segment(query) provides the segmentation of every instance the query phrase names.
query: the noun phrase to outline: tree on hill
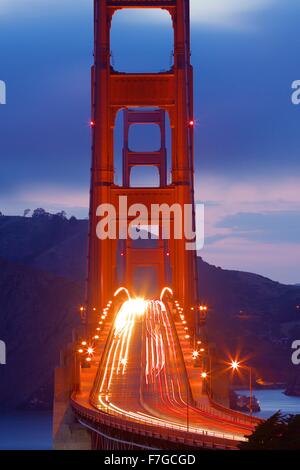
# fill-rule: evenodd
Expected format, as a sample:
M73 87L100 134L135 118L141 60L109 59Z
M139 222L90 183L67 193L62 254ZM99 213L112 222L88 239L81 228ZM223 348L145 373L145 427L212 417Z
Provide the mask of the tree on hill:
M31 209L25 209L23 215L23 217L27 217L27 214L28 216L31 211Z
M67 215L65 211L62 211L57 213L56 212L55 217L57 217L65 220L67 219Z
M283 415L279 410L267 420L257 426L255 430L248 440L239 444L239 450L300 450L300 415Z
M51 214L45 211L46 210L42 208L38 208L34 210L32 216L33 218L40 217L51 217Z

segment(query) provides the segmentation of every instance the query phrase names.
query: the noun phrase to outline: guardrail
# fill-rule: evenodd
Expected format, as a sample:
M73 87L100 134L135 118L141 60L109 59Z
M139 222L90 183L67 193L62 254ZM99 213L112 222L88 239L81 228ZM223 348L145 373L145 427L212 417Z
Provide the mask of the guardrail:
M196 408L197 408L208 416L214 417L220 419L224 421L231 422L247 427L249 429L250 426L258 425L264 421L263 419L245 414L225 407L213 401L209 395L207 394L210 405L210 407L197 403ZM169 301L171 301L173 309L177 307L176 306L173 299ZM223 415L227 415L227 420Z
M127 418L116 416L112 410L106 413L104 411L88 408L76 402L76 396L71 397L71 404L75 414L91 423L101 424L110 428L141 436L153 437L159 439L163 439L170 442L176 443L180 442L189 447L215 448L236 450L239 442L245 439L241 438L237 439L234 435L230 436L222 433L203 431L196 432L192 431L187 432L177 428L176 425L168 424L163 424L159 425L155 419L146 421L141 417L130 420Z
M241 423L257 425L261 424L264 420L261 418L248 415L245 414L235 410L232 410L221 405L215 402L209 397L208 398L212 408L216 411L220 411L221 413L225 413L231 416L235 419L237 423Z

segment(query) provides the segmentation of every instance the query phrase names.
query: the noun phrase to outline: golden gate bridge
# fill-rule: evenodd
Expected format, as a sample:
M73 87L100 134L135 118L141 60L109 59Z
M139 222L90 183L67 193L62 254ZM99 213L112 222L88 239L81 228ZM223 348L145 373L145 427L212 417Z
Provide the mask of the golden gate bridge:
M190 17L189 0L94 0L95 39L94 64L92 68L92 161L87 301L82 310L86 319L84 329L74 337L74 343L62 353L60 368L56 369L54 415L54 447L59 448L128 449L192 449L209 448L232 449L252 431L259 421L257 418L232 411L213 402L208 384L209 372L203 367L195 367L200 352L205 350L205 322L206 307L198 305L197 251L186 250L186 239L174 236L175 217L171 215L172 236L167 240L160 237L165 219L159 215L156 221L158 236L154 243L137 244L129 237L100 239L96 236L98 219L97 208L102 204L109 204L117 208L121 197L127 197L128 205L143 204L149 212L152 204L184 207L190 204L194 209L194 149L193 70L190 61ZM174 64L168 71L159 73L122 73L115 71L110 62L110 33L112 18L116 11L128 8L163 8L171 14L174 31ZM160 147L156 152L133 152L127 143L130 125L155 123L159 127L161 136ZM121 186L114 183L114 130L117 113L124 109L123 179ZM131 169L136 166L155 166L159 173L159 188L137 188L130 185ZM172 182L167 181L165 119L167 114L170 120L172 133ZM114 221L119 225L125 222L117 210ZM149 226L149 220L142 220L143 226Z

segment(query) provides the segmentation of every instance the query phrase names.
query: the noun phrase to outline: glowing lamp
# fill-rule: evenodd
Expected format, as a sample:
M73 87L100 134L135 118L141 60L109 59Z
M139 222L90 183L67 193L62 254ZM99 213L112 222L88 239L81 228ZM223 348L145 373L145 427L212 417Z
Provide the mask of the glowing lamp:
M236 361L232 361L231 364L231 366L233 370L237 370L239 367L239 363Z

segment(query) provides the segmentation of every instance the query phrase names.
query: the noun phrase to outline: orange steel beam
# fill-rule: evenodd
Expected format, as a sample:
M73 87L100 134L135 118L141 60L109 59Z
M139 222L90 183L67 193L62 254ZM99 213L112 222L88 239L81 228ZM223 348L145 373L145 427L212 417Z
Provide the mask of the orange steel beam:
M165 122L166 116L163 110L140 111L128 110L128 109L124 111L124 135L123 158L123 186L127 188L130 187L130 177L132 168L136 166L153 166L158 169L160 178L160 186L165 187L167 183L166 141L165 130ZM130 126L138 124L142 125L149 124L154 124L160 127L160 146L158 150L154 152L138 152L130 150L129 141Z
M92 68L92 158L90 204L89 257L88 267L87 312L88 327L92 328L96 321L96 312L104 306L117 287L117 278L119 241L115 240L99 240L96 236L96 227L99 220L96 216L96 208L103 203L113 203L118 207L118 195L128 195L128 204L143 203L150 207L152 202L174 204L194 204L194 163L193 126L188 125L193 118L193 72L190 60L190 33L189 0L122 0L94 0L94 64ZM152 107L158 108L169 115L172 132L172 181L170 185L162 184L158 189L121 187L114 184L114 129L117 112L121 109L127 110L134 107L142 109ZM169 12L173 21L174 35L174 64L168 72L144 74L134 73L127 74L115 72L110 62L110 32L113 15L117 10L127 8L163 8ZM185 250L185 240L172 239L163 245L168 252L170 266L172 273L172 287L175 296L189 313L197 303L197 272L196 253ZM131 252L129 257L125 256L126 272L130 274L133 265L137 265L143 256L130 249L130 241L123 241L124 254ZM153 259L160 260L160 282L163 282L165 266L160 251L161 243L157 253L152 251ZM147 259L151 257L147 252Z

